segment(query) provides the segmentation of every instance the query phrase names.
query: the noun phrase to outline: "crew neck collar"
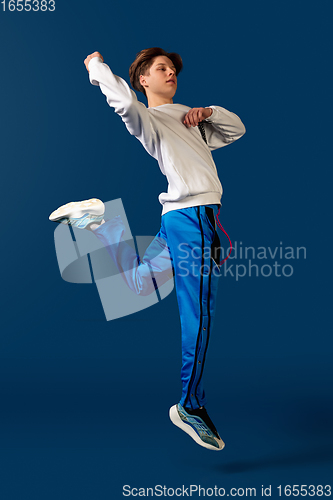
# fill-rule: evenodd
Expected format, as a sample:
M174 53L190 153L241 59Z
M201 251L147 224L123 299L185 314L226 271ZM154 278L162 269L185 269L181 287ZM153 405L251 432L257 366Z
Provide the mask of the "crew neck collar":
M163 106L169 106L180 105L177 103L165 103L167 104L159 105L154 107L150 107L147 109L156 109Z

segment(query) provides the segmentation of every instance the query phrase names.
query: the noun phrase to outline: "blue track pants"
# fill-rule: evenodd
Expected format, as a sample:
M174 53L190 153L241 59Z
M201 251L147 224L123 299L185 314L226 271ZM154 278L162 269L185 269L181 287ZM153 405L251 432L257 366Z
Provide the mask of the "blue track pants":
M206 405L206 399L203 383L203 373L210 336L213 327L220 270L218 263L220 262L220 242L216 229L215 216L220 206L216 204L196 206L170 211L161 217L161 228L141 259L131 247L122 240L124 226L119 215L104 223L93 232L103 243L112 257L128 286L137 294L147 295L174 276L181 323L182 359L181 375L182 385L182 395L179 402L184 407L195 409Z

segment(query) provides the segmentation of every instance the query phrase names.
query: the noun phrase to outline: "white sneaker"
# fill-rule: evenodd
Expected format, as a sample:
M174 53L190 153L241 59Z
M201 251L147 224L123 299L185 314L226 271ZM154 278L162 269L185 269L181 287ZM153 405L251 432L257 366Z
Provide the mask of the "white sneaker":
M51 213L49 220L56 222L70 225L82 229L93 223L97 223L102 222L105 211L104 203L98 199L95 198L78 202L71 202L58 208L58 209Z

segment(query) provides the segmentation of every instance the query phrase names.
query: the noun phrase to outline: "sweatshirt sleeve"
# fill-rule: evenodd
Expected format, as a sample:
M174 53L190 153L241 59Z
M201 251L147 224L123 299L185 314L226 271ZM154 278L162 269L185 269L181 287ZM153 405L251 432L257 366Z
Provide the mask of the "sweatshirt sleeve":
M138 100L135 92L131 90L127 82L118 76L114 75L108 65L104 63L100 57L95 57L90 60L88 65L89 73L89 80L92 85L99 86L102 92L106 97L107 102L122 119L126 126L130 134L135 136L143 145L150 155L154 156L155 142L155 132L152 126L149 113L146 106Z
M205 129L207 144L211 151L225 146L233 142L243 136L246 131L245 126L237 115L220 106L209 106L209 108L213 109L211 116L203 121Z

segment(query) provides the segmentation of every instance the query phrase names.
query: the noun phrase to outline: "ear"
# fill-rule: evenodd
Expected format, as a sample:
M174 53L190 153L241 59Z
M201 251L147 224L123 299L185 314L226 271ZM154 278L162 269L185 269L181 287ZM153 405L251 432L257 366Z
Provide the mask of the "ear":
M139 77L140 79L140 83L143 87L144 85L145 84L146 84L145 76L141 74Z

